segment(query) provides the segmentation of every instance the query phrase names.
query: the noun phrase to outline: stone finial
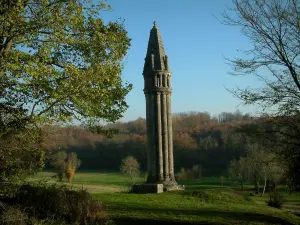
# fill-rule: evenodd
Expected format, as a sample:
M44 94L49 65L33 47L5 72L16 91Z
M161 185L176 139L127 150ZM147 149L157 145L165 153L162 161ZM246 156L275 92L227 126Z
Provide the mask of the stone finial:
M154 21L153 24L156 29L157 26L156 21Z

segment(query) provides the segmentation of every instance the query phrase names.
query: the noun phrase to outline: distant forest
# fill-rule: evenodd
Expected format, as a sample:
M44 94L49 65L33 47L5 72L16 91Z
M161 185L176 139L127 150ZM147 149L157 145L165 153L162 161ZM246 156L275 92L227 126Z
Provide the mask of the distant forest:
M222 113L217 116L213 117L206 113L195 112L179 113L173 115L173 124L174 152L175 170L178 171L182 168L191 168L195 165L201 165L203 176L226 175L229 162L233 159L238 159L246 153L246 149L247 138L244 134L235 132L236 128L244 124L252 123L255 119L251 118L249 114L245 114L238 112L232 113ZM46 127L47 135L44 139L43 145L47 149L49 154L59 151L76 152L81 162L80 170L119 170L122 159L129 155L134 156L139 161L142 170L146 171L146 121L142 117L129 122L121 122L106 125L106 128L114 128L119 131L111 138L107 138L103 135L93 133L81 127L77 126L60 127L56 126ZM47 163L46 167L50 167Z

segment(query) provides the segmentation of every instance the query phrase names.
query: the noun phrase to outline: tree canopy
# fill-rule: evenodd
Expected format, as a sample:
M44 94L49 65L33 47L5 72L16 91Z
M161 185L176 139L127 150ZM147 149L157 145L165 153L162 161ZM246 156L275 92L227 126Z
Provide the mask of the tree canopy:
M122 21L111 22L105 23L100 17L100 13L104 10L109 10L110 6L103 3L97 3L87 0L74 0L70 1L54 0L14 0L10 1L1 1L0 6L0 115L0 136L14 130L24 127L30 123L66 122L73 119L88 124L94 124L101 119L112 122L118 120L127 108L125 97L131 88L130 84L123 82L120 75L123 66L122 61L130 45L130 41Z
M0 133L1 153L0 179L4 180L27 175L33 173L42 167L44 163L45 155L42 148L45 141L45 124L60 124L72 121L94 127L102 120L109 122L114 122L119 119L127 108L125 97L131 88L131 84L124 82L121 77L121 73L123 66L123 59L131 44L122 21L106 22L100 17L103 11L110 10L110 6L101 2L86 0L5 0L0 2Z
M300 20L299 18L300 0L258 0L254 1L250 0L232 0L234 7L223 14L225 24L239 27L244 35L248 38L253 48L244 51L244 57L239 58L229 59L233 69L233 74L238 75L246 75L255 76L263 81L263 86L259 88L250 87L245 89L240 88L232 92L246 104L258 104L265 109L273 106L277 115L291 115L299 110L300 102L300 50L299 46L300 40Z

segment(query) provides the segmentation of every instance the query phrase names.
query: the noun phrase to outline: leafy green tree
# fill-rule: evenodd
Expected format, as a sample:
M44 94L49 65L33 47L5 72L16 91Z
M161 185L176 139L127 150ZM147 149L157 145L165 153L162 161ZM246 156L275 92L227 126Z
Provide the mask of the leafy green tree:
M65 173L66 167L66 163L68 156L66 152L64 151L60 152L58 152L50 156L50 165L57 170L57 175L59 179L59 181L62 181L64 173Z
M34 128L29 128L31 129L20 130L16 133L0 138L0 181L5 181L15 179L23 179L28 176L33 174L37 171L44 167L45 152L43 150L40 146L40 135L39 130Z
M1 1L0 8L0 136L34 123L67 122L73 119L93 126L99 119L113 122L119 119L127 107L125 97L131 88L129 83L124 84L121 79L122 61L130 45L130 40L121 21L105 23L100 17L100 10L109 10L110 6L103 3L92 2L88 0L63 1L59 0L13 0L11 1Z
M0 2L0 138L2 150L14 152L13 155L1 154L1 165L4 171L14 171L24 165L39 165L41 157L35 158L30 155L35 154L41 156L41 152L25 151L22 144L15 148L13 142L7 140L17 138L21 138L23 133L36 127L40 128L49 123L63 123L75 120L80 122L97 131L101 131L101 126L94 126L101 120L114 122L119 119L127 107L125 96L131 90L131 85L123 82L120 75L123 67L122 61L130 45L130 40L121 21L105 23L100 17L100 11L109 10L110 6L100 2L85 0L62 1L58 0L14 0ZM22 154L24 163L19 163L19 158ZM42 137L36 137L34 143ZM24 166L23 171L29 171ZM23 144L29 140L22 140Z
M132 183L134 183L134 182L133 178L139 175L140 173L140 169L139 171L140 166L138 162L135 157L131 156L128 156L122 160L121 166L120 168L121 172L129 176Z

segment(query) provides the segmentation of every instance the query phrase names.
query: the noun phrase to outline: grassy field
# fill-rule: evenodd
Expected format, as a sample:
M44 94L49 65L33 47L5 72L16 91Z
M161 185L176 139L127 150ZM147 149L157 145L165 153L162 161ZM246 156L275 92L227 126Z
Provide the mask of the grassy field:
M265 203L268 197L267 193L264 197L257 196L249 197L252 186L247 186L245 191L239 190L239 187L226 180L223 187L220 183L219 178L209 177L181 182L180 183L185 185L186 191L169 192L160 194L134 194L126 193L130 183L127 177L119 173L109 172L90 172L84 171L76 173L72 184L67 184L76 189L86 189L94 195L98 199L103 202L108 212L108 215L119 224L300 224L300 218L294 214L300 213L300 194L285 195L286 200L285 207L281 210L267 206ZM42 180L52 183L57 182L52 177L54 173L48 172L43 172L30 179L31 182L36 182ZM146 179L144 173L136 182L142 182Z

